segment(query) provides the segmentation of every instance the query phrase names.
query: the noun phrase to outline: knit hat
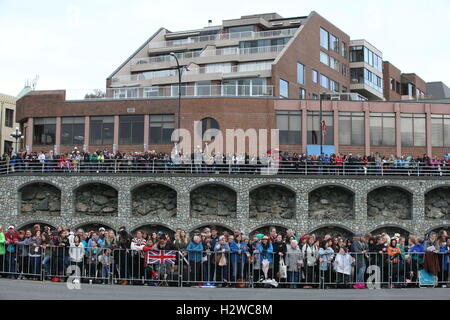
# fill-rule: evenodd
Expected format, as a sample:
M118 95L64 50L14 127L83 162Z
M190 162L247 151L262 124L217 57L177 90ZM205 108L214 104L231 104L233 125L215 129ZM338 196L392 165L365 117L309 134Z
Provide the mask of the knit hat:
M255 236L259 239L257 240L260 240L265 236L262 234L258 234Z

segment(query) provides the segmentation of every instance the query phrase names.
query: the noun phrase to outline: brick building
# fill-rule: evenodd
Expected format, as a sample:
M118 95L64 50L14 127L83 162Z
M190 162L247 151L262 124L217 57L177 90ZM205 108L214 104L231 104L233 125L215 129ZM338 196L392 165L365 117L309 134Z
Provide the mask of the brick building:
M33 151L53 149L56 153L71 151L74 146L91 151L101 148L124 151L170 150L173 144L170 139L173 129L179 126L194 132L203 132L208 128L229 129L280 129L281 149L303 153L319 143L320 130L319 97L324 93L332 101L323 101L323 117L328 131L324 143L330 152L365 154L380 152L387 155L413 155L424 154L441 156L450 149L450 105L423 100L427 94L426 83L415 74L405 74L388 62L383 60L382 52L366 40L355 40L316 12L312 12L308 16L284 18L275 13L253 15L225 21L219 26L209 26L202 29L174 32L161 28L107 78L106 90L74 95L68 91L33 91L17 102L17 118L26 136L24 146ZM181 93L181 108L179 113L177 96ZM200 121L199 127L194 129L194 121ZM179 83L179 69L183 72Z

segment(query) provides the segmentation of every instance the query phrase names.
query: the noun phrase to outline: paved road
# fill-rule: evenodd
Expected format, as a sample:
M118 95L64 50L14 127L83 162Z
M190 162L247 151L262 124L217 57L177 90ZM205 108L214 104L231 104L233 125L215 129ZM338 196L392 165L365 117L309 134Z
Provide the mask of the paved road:
M409 299L450 300L450 288L428 289L414 289L370 290L317 290L313 289L309 290L267 289L191 288L179 288L128 286L116 286L82 284L80 290L69 290L65 283L37 282L0 279L0 300L31 299L45 299L70 300L107 298L111 300L140 300L144 299L155 300L225 300L229 299L236 300L271 300L275 299L286 300L312 300L321 299L342 300L363 299L367 300L384 299Z

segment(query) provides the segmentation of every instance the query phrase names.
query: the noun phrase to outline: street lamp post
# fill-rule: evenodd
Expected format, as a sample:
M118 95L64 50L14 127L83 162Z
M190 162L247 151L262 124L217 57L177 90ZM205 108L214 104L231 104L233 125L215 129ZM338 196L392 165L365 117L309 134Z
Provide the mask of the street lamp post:
M18 127L17 126L14 132L10 134L11 137L15 139L15 145L16 155L18 152L18 140L22 138L23 136Z
M181 113L181 69L178 58L177 57L174 52L171 52L170 55L175 58L177 64L178 76L178 117L177 121L178 125L177 124L178 132L177 142L178 144L180 143L180 139Z

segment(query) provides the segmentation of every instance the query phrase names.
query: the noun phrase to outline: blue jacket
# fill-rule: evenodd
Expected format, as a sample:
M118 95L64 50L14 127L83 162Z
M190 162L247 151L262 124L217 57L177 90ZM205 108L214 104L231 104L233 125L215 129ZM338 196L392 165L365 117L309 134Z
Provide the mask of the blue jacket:
M100 248L103 248L104 244L104 241L100 238L99 238L95 241L97 242L97 246ZM92 248L92 243L93 239L89 239L88 244L89 249L91 246Z
M409 253L412 259L412 260L417 261L420 263L421 263L424 261L425 251L423 244L416 244L410 248Z
M269 261L269 263L273 263L273 248L272 243L269 243L267 250L263 250L263 247L261 243L258 243L257 248L260 254L260 263L262 263L263 259L267 258Z
M449 259L448 254L443 254L442 265L442 269L443 271L447 271L449 267ZM446 246L448 245L443 245L440 249L439 253L445 253L449 251L450 251L450 247Z
M240 242L239 245L236 241L232 241L230 245L230 249L232 253L231 256L231 261L233 264L236 263L245 263L246 261L246 257L247 257L246 253L248 253L248 247L246 243L244 242ZM239 250L241 250L241 254L238 253Z
M186 250L189 254L189 261L200 262L202 261L203 246L202 242L201 242L197 244L195 242L191 241L187 247Z

